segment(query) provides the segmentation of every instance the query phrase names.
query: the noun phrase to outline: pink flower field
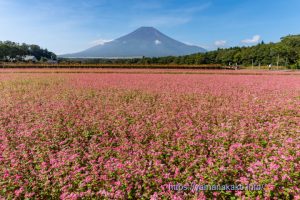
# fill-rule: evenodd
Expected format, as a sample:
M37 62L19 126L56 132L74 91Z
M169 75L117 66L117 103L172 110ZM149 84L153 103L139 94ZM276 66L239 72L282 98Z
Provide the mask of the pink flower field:
M151 74L148 69L147 73L139 74L95 73L0 73L0 199L178 199L300 199L300 75L291 73L287 75L267 73L257 75L245 74ZM194 185L243 185L260 185L263 190L202 190ZM171 188L175 185L185 185L186 189L176 190Z

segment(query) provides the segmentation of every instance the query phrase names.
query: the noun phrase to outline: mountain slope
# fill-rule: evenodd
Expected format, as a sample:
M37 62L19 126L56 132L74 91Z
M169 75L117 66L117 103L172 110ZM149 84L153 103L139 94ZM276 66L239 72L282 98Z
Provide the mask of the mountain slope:
M165 35L156 29L151 27L142 27L129 34L119 38L113 41L105 43L102 45L98 45L81 52L72 54L62 55L61 57L85 58L94 57L109 57L140 57L144 56L149 57L175 56L186 55L206 51L202 47L187 45L171 38Z

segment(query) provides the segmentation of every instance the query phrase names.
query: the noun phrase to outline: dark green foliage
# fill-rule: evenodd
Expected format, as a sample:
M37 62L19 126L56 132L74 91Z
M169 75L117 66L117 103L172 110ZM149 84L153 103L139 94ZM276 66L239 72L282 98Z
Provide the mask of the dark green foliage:
M194 64L214 64L233 65L235 64L247 66L254 65L256 66L261 65L269 65L269 64L285 66L299 66L300 62L300 35L294 35L281 38L281 42L276 43L272 43L266 44L263 42L255 46L249 47L236 47L225 49L218 49L218 50L201 54L196 54L188 56L189 59L193 58L202 57L202 61Z
M50 52L46 49L42 49L40 46L36 45L20 44L13 42L9 41L5 41L5 42L0 41L0 60L5 60L5 57L15 58L19 58L26 55L30 55L34 56L39 60L42 58L52 59L56 59L56 55L54 53Z

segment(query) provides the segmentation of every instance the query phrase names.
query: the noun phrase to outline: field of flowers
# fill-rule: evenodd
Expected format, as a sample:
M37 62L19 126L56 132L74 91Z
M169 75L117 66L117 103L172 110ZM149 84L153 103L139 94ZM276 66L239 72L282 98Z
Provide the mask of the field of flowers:
M0 199L167 199L300 199L300 74L280 75L271 75L267 73L259 75L209 74L101 74L61 73L57 74L39 73L0 73ZM263 185L264 189L255 191L199 191L192 190L180 191L170 190L170 185L180 184L189 185L194 184L202 185L246 185L250 184Z

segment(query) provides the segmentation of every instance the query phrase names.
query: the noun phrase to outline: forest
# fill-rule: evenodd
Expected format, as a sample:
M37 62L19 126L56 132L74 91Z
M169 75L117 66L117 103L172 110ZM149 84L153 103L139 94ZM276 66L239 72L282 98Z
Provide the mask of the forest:
M46 49L44 49L37 45L32 45L24 44L26 43L20 44L15 42L9 41L3 41L5 42L0 41L0 60L1 60L5 61L11 58L17 59L15 60L21 59L22 56L30 55L35 57L37 60L50 59L56 59L56 55L52 52L51 52Z

